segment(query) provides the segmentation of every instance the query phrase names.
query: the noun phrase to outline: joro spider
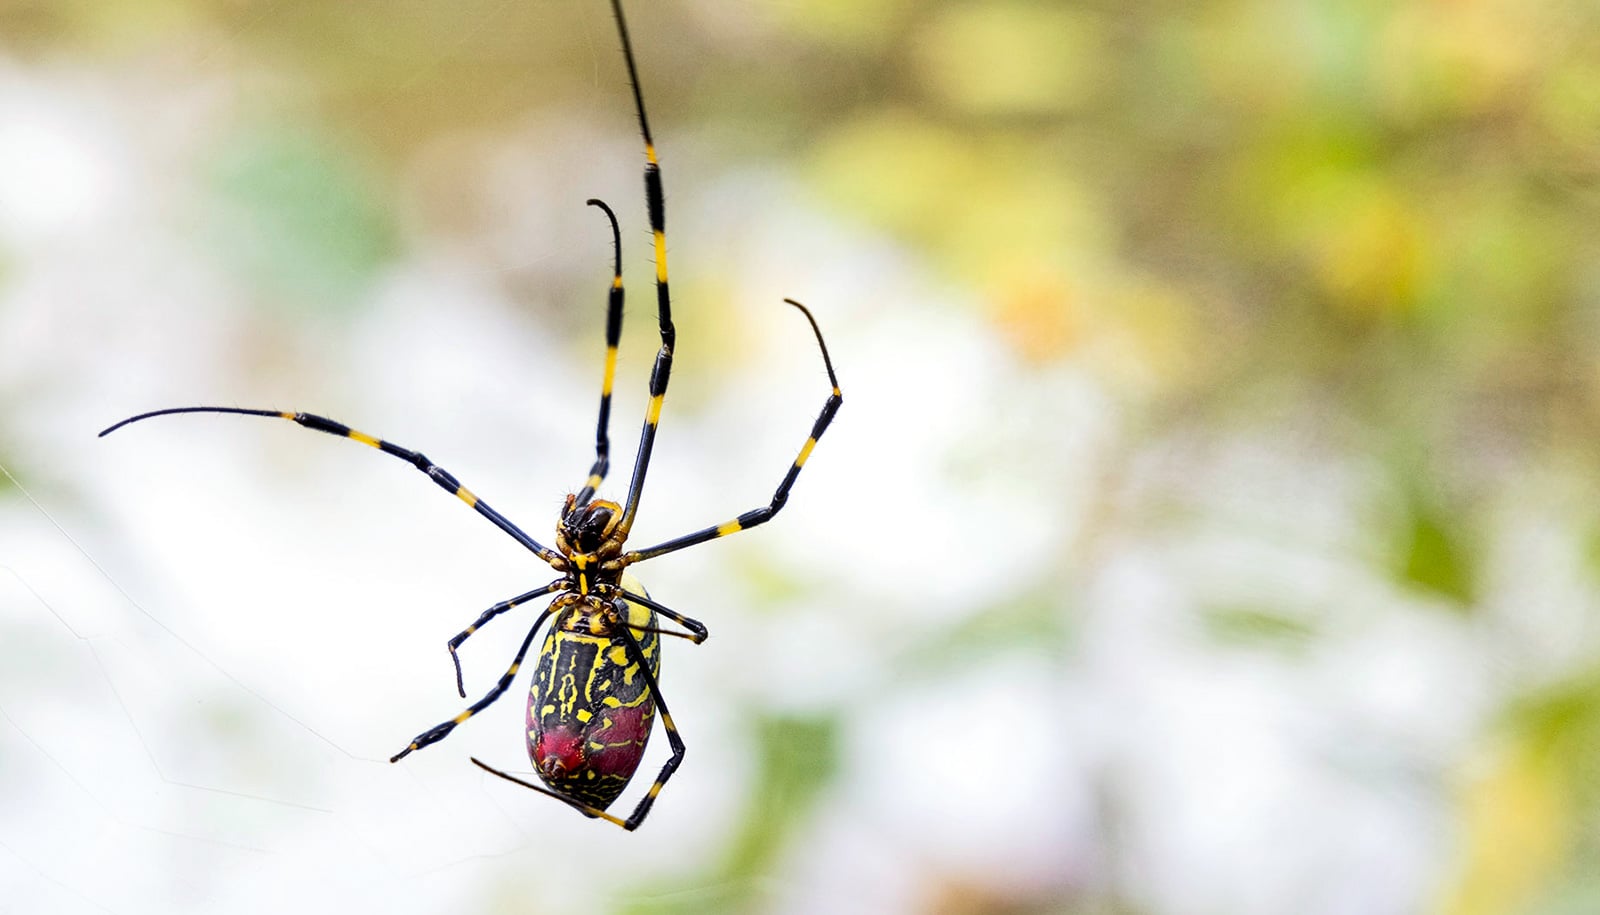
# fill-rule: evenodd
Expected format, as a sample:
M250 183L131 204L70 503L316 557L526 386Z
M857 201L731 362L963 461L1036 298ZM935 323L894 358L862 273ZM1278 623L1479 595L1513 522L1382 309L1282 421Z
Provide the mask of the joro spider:
M633 564L764 524L781 510L805 462L842 403L842 394L822 334L810 311L793 299L784 300L804 314L817 340L832 389L807 438L768 504L724 522L639 550L623 550L640 502L673 359L675 336L670 309L662 180L620 0L611 0L645 148L644 188L654 244L660 345L649 380L649 400L625 504L594 498L609 470L609 418L624 300L620 232L614 211L599 199L586 201L604 212L612 229L615 266L608 297L605 360L596 436L596 456L582 489L567 496L556 529L554 550L540 543L463 486L453 475L420 453L312 413L201 406L162 409L129 417L100 432L101 437L129 424L156 417L187 413L217 413L280 418L317 431L354 440L411 464L561 574L557 580L491 606L448 642L459 694L466 696L457 649L469 636L498 616L542 596L556 595L535 620L507 670L490 691L460 714L417 735L391 762L439 741L507 692L542 624L552 620L538 657L527 704L527 749L544 788L471 758L476 765L500 777L561 801L592 818L601 818L631 831L643 822L663 786L680 765L686 749L659 688L660 636L682 637L699 645L710 634L704 625L653 600L627 570ZM605 811L637 771L659 707L672 754L626 820ZM684 631L660 628L658 614L678 624Z

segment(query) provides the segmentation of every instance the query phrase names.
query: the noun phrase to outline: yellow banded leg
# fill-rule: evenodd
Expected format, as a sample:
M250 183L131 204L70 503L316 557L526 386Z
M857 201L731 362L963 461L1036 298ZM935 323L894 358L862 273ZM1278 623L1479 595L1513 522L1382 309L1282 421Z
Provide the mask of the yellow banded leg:
M811 313L800 303L787 299L787 303L799 309L809 321L820 347L832 390L817 418L810 433L775 492L769 505L744 513L732 520L640 550L627 552L622 559L629 564L658 556L755 527L768 521L780 511L786 502L790 491L803 467L842 403L842 394L820 329Z
M605 820L625 829L628 828L626 821L601 809L555 792L544 786L517 777L489 765L476 757L469 757L471 762L488 772L501 778L559 801L588 816Z
M197 406L156 410L124 419L99 433L102 437L129 424L160 416L193 413L214 413L257 416L289 420L307 428L355 441L407 462L430 478L436 484L472 508L522 545L548 562L558 557L556 553L538 542L463 486L453 475L420 453L353 429L338 421L310 413L223 407Z
M656 612L673 620L690 631L685 633L656 628L629 626L637 631L648 631L685 638L697 644L703 643L709 636L709 632L703 623L680 614L646 596L624 589L622 593L628 601L648 607Z
M510 666L494 687L481 699L449 721L443 722L418 735L407 747L391 757L390 762L396 762L410 753L442 740L458 725L464 722L490 705L506 692L515 677L530 646L541 625L552 612L548 607L536 619Z
M581 506L588 503L607 475L609 468L609 442L608 431L612 396L623 315L624 293L620 247L620 231L615 214L607 204L597 199L591 199L586 202L601 209L609 220L613 236L614 258L614 273L608 296L606 332L606 352L596 435L596 457L582 490L578 494L574 504Z
M538 597L542 596L560 588L565 580L559 580L543 587L530 591L494 605L482 613L476 621L448 641L447 646L453 663L458 690L461 697L465 698L462 670L457 650L462 643L484 625L497 616Z
M672 322L666 251L664 194L660 166L650 129L638 77L637 68L620 0L612 0L613 13L618 29L645 148L646 162L644 172L647 206L656 262L656 289L661 345L650 378L650 407L641 435L628 495L619 527L625 535L631 528L641 496L659 418L661 403L668 385L675 342L675 329Z

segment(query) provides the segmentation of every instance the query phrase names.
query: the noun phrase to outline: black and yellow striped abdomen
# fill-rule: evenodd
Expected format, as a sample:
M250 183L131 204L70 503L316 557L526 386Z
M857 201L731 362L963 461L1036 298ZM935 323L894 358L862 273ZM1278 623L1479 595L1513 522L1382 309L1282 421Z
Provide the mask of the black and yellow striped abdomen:
M555 792L604 810L625 788L639 764L654 723L655 698L620 628L606 622L606 604L596 596L569 594L557 599L556 617L542 647L530 690L527 714L527 737L530 758L543 781ZM652 609L628 602L628 628L655 677L660 665L656 615ZM641 595L643 590L629 575L624 586Z

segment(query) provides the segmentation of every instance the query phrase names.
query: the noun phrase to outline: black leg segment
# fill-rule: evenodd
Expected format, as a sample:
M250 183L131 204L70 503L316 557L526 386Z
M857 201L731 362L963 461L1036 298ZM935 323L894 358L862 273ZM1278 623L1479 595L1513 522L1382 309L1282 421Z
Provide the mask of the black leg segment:
M612 283L609 291L606 328L606 354L596 436L596 458L583 488L577 495L575 504L581 506L588 503L607 475L609 468L609 443L608 430L619 340L623 316L624 294L620 245L620 231L615 214L607 204L598 199L589 199L587 203L602 210L609 220L613 235L614 267Z
M509 668L496 684L484 697L454 718L435 726L420 734L405 748L390 758L391 763L398 761L413 751L424 748L445 738L457 726L489 706L505 693L516 676L527 651L539 629L551 612L547 607L535 621Z
M447 645L454 667L456 681L459 695L465 699L465 694L462 670L457 650L462 643L485 624L497 616L538 597L545 595L560 588L564 580L558 581L494 605L482 613L475 622L449 640Z
M525 547L547 561L556 558L556 553L539 543L467 489L451 474L420 453L356 430L335 420L309 413L223 407L197 406L157 410L133 416L118 422L99 433L100 438L132 423L161 416L194 413L213 413L257 416L289 420L307 428L359 442L407 462L430 478L434 483L462 501Z
M628 552L623 558L629 563L638 562L751 528L764 523L776 515L785 504L789 493L811 452L833 419L842 402L842 393L831 363L831 359L819 328L809 310L795 300L785 299L787 303L799 309L809 322L820 347L832 390L814 424L810 434L779 485L768 505L745 513L730 521L685 535L642 550Z

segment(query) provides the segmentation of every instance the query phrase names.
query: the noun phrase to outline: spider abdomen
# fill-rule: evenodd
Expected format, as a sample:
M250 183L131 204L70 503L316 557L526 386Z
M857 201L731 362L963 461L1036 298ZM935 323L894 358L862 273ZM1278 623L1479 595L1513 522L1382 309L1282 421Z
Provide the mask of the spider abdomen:
M623 791L640 763L654 723L656 701L619 625L605 625L606 604L598 598L568 595L569 606L560 609L543 646L530 689L526 720L529 757L540 777L554 792L604 810ZM651 609L628 602L628 633L638 645L653 677L660 674L656 614Z

